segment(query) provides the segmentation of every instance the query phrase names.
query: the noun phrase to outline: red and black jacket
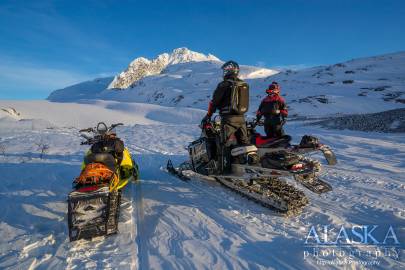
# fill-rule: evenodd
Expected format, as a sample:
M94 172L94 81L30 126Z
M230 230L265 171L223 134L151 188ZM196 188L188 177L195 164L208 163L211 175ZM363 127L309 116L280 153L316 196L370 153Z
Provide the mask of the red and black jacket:
M263 99L256 114L259 119L263 116L266 118L277 116L286 117L288 116L288 110L284 99L280 96L276 94L272 94L274 95L269 95Z

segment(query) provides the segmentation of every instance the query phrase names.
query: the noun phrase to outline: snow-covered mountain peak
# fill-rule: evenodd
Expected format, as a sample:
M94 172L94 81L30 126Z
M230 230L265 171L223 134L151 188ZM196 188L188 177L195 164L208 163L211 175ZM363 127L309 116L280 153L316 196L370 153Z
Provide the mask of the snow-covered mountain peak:
M115 76L114 80L111 82L108 88L111 89L124 89L129 87L136 82L145 77L148 76L160 74L167 66L177 64L191 62L214 61L220 61L218 58L211 54L206 55L201 53L192 51L187 48L184 47L173 50L170 54L166 53L160 54L154 59L150 60L143 57L139 57L133 60L125 71L121 72L119 75Z
M183 47L181 48L174 49L172 53L170 54L169 59L170 64L174 64L190 62L211 61L219 61L221 60L211 54L205 55L201 53L195 52L188 49L188 48Z
M129 67L130 66L136 66L140 64L149 64L151 61L148 59L143 57L139 57L135 59L130 63Z

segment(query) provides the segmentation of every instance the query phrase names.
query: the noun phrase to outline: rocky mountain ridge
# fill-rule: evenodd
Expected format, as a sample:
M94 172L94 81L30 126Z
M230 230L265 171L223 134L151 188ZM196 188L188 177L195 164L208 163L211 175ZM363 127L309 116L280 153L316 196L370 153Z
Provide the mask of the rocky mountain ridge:
M206 55L201 53L195 52L183 47L175 49L171 54L165 53L159 55L154 59L150 60L146 58L142 57L137 58L131 62L126 70L115 76L113 81L109 84L108 89L125 89L129 87L143 78L148 76L160 74L167 66L177 64L190 62L213 61L220 61L218 58L210 54Z

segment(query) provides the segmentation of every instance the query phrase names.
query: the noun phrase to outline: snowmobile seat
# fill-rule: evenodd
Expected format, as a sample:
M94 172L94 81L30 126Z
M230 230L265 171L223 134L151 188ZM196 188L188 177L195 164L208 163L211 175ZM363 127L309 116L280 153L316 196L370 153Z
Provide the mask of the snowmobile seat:
M291 136L287 135L283 135L282 137L278 138L262 136L259 133L258 136L256 138L256 146L259 148L273 148L283 146L289 146L292 139Z
M107 166L110 170L115 171L116 171L116 166L117 166L115 158L111 154L107 153L90 153L90 154L85 156L84 161L86 165L92 163L101 163Z

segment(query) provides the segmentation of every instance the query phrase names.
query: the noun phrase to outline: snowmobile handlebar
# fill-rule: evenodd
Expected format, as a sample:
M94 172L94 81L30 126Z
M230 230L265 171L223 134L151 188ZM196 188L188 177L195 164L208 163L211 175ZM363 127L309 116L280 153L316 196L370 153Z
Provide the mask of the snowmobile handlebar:
M108 130L110 131L117 127L118 126L122 126L125 124L121 123L115 123L117 124L112 124Z
M93 132L94 130L94 128L86 128L88 129L83 129L79 130L80 133L85 132Z
M103 122L99 122L97 125L97 127L92 127L84 129L79 130L80 133L86 132L89 133L89 132L96 133L102 133L100 132L101 128L99 128L104 126L106 128L106 132L108 132L112 130L118 126L120 126L124 125L123 123L119 123L113 124L109 127Z
M123 123L119 123L113 124L109 127L103 122L99 122L96 127L92 127L84 129L79 130L80 134L80 136L87 140L82 142L81 141L81 145L91 145L96 143L105 138L106 136L113 135L115 136L115 133L111 132L112 130L118 126L120 126L124 125ZM94 137L90 135L86 134L87 133L93 133Z

